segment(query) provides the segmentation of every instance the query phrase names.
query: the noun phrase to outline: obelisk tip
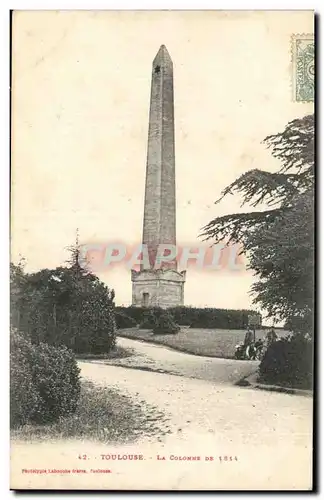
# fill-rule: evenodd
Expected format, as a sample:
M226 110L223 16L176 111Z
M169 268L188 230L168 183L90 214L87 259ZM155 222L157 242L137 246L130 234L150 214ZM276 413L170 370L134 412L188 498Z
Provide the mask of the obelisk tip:
M163 44L162 44L159 49L159 50L156 55L153 62L155 64L159 63L162 64L167 62L171 62L172 64L172 61L168 51L165 45Z

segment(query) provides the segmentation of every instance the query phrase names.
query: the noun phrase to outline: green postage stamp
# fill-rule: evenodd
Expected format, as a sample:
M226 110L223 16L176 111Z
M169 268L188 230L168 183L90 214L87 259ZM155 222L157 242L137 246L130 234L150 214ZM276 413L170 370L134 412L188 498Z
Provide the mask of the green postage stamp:
M315 66L315 51L314 34L298 34L292 36L292 51L293 73L293 97L295 101L306 102L314 101L314 88Z

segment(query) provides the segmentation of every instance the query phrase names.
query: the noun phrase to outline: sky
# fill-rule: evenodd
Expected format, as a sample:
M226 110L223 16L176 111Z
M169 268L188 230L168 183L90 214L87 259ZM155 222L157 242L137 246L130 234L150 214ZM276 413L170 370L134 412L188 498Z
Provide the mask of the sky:
M24 11L14 12L12 54L12 166L11 259L16 263L22 255L26 260L26 272L63 265L68 257L67 247L74 243L77 227L81 244L122 242L131 247L141 242L145 179L151 71L153 60L161 44L165 44L173 61L174 76L177 219L177 245L198 246L200 229L216 216L245 210L238 196L227 197L218 205L213 204L223 189L245 171L255 168L275 171L281 166L261 142L266 136L282 131L289 121L313 112L313 104L296 102L293 98L294 67L291 48L292 34L313 33L313 13L309 11ZM189 267L185 287L185 305L224 308L250 308L252 299L249 292L254 276L245 269L202 270ZM116 304L131 304L130 271L123 263L101 271L98 276L116 292Z

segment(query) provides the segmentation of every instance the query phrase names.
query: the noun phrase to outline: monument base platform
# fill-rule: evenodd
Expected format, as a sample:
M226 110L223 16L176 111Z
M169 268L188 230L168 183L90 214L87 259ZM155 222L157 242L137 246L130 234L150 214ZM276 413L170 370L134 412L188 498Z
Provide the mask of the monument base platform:
M184 287L186 271L179 272L173 269L147 269L149 270L136 271L132 270L132 305L139 307L157 307L166 308L180 306L184 305Z

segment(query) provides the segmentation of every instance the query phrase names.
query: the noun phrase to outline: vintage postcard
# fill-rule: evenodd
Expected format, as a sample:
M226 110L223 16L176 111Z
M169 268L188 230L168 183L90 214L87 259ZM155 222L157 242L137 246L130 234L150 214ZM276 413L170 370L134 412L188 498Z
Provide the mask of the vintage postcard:
M315 50L314 11L70 11L14 11L12 16L11 245L10 410L11 455L10 489L16 490L235 490L313 490L313 465L314 140Z

